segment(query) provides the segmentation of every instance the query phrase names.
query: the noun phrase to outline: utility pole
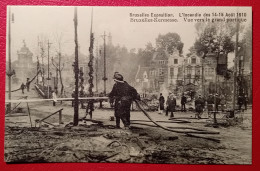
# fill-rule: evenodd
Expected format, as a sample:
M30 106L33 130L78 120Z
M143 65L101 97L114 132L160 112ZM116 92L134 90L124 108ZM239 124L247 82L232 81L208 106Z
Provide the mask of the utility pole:
M49 83L50 79L49 74L50 73L49 70L49 51L51 42L50 44L49 40L48 38L48 47L47 45L48 49L48 72L47 85L47 92L48 90L47 95L48 100L50 95L49 94Z
M43 58L44 60L44 51L43 44L44 43L40 42L39 43L41 47L41 52L42 66L42 85L44 88L45 82L44 74L45 75L44 63Z
M96 66L95 70L96 69L95 73L96 77L96 81L95 79L96 85L96 92L98 92L98 60L99 52L98 47L97 45L96 57L96 61L95 62Z
M75 7L74 10L74 21L75 37L75 60L74 65L75 81L75 90L74 107L74 116L73 125L76 126L78 125L78 119L79 115L78 106L78 84L79 80L78 75L79 75L78 60L78 41L77 28L78 24L77 11L77 7Z
M38 73L39 69L39 44L40 46L39 37L38 35L37 39L38 43L36 44L38 45L37 48L37 73ZM39 83L39 79L38 74L37 75L36 82L38 86Z
M11 7L9 7L9 13L8 17L9 15L8 19L9 17L8 24L8 74L7 72L8 80L8 99L11 100L11 79L12 75L16 74L14 73L16 72L12 71L11 64L11 19L12 21L11 16ZM11 103L12 102L8 103L7 110L6 108L7 112L7 113L11 111Z
M183 64L183 93L182 91L183 95L185 91L185 60L184 58L183 62L182 66Z
M216 60L215 75L215 89L214 104L214 121L213 119L214 123L214 127L218 127L217 124L216 113L218 112L217 110L217 106L218 104L216 95L217 93L217 86L218 74L217 70L218 66L218 62L220 51L218 48L216 55Z
M89 96L92 97L93 97L94 93L93 95L93 90L92 90L94 86L93 81L93 71L94 73L93 66L93 62L94 58L93 51L94 39L94 35L92 31L93 15L93 7L92 9L91 16L91 20L90 37L90 43L89 52L90 56L88 65L89 67L89 81L88 79L89 85ZM92 119L92 113L94 110L94 102L93 100L89 100L89 101L88 105L90 118Z
M106 35L104 30L103 40L104 38L104 53L103 51L104 55L104 78L103 76L104 84L104 95L106 95L106 83L107 79L106 74Z
M202 96L205 100L205 91L204 78L204 64L205 56L203 55L202 59L201 57L202 71L202 77L201 80L202 78L201 84L202 82Z
M235 114L236 99L237 93L237 83L236 85L237 81L237 65L238 51L238 47L239 31L239 23L237 20L236 27L236 35L235 50L234 66L233 82L233 110ZM238 20L238 17L237 18Z

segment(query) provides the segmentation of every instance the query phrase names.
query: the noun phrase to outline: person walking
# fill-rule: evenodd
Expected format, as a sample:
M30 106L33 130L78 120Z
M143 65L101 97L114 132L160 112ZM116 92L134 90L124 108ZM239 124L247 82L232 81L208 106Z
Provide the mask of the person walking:
M29 78L27 78L26 84L27 92L29 92L30 88L30 84L31 82Z
M57 98L57 96L55 91L52 91L53 105L54 106L56 106Z
M242 108L243 103L244 105L244 98L241 96L238 97L238 102L239 110L243 109Z
M220 102L221 100L217 93L216 94L215 96L216 100L216 111L219 111Z
M162 114L164 110L164 106L165 100L163 96L162 97L162 93L160 93L159 102L159 114Z
M207 105L208 113L209 115L211 111L212 112L214 108L214 98L212 94L209 94L207 101Z
M182 93L181 102L181 110L182 112L186 112L186 107L187 99L185 95L183 94Z
M22 93L23 94L24 94L24 90L26 86L24 85L26 84L22 83L20 89L21 87Z
M111 92L109 94L109 98L114 98L115 100L115 106L114 106L116 122L116 127L119 128L120 128L120 119L121 119L124 125L125 129L130 129L130 108L133 100L135 99L139 99L138 93L137 93L136 89L131 86L125 81L124 80L122 75L118 73L115 73L114 78L115 83L113 87Z
M201 96L200 94L197 99L195 101L195 113L196 111L195 116L195 118L198 117L196 118L201 119L201 116L203 112L204 105L205 105L204 101Z
M175 112L176 102L176 98L175 98L173 93L171 93L168 98L167 101L168 112L170 112L171 113L170 118L173 118L174 116L173 112Z
M246 110L247 110L248 99L247 95L245 95L244 100L245 111Z

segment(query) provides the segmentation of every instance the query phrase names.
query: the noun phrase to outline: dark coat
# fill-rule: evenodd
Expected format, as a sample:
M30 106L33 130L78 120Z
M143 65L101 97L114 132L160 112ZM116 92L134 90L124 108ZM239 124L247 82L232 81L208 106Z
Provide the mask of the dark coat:
M187 99L184 95L183 97L182 95L181 102L182 105L187 103Z
M21 89L25 89L26 86L22 83L21 85Z
M203 110L205 103L203 99L201 98L197 98L195 101L195 106L196 112L201 113Z
M164 106L165 100L163 96L160 96L159 101L160 106L160 110L164 110Z
M175 110L176 104L176 100L173 96L169 96L167 100L168 110L170 112L174 112Z
M216 99L216 105L220 105L221 99L221 98L217 96Z
M116 82L113 87L111 92L109 95L110 98L115 98L115 116L118 117L127 113L129 113L131 105L131 104L133 100L138 98L138 94L136 90L136 89L131 86L126 82L122 83L118 82Z
M207 103L210 104L214 104L214 97L213 96L209 96L207 100Z
M238 99L238 104L240 105L244 104L245 99L241 96L239 96Z

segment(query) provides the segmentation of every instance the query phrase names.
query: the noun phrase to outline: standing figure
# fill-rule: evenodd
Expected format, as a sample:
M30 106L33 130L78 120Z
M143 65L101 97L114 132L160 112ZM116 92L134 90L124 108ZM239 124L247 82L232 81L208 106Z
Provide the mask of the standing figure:
M83 89L82 88L79 92L79 96L80 98L84 98L85 97L85 93ZM85 108L84 104L84 100L81 99L80 101L81 105L81 109Z
M216 101L216 111L219 111L219 107L221 99L220 98L218 95L218 94L215 95Z
M160 93L159 102L159 114L162 114L164 110L164 106L165 100L163 96L162 97L162 93Z
M221 95L220 97L220 101L221 111L224 112L225 108L226 101L224 95Z
M23 94L24 94L24 90L26 86L24 85L26 84L22 83L20 89L21 87L22 93Z
M131 87L128 83L123 80L123 76L121 74L117 73L114 75L114 79L115 83L111 92L109 95L109 98L113 98L113 96L115 100L115 104L114 109L115 109L116 127L119 128L120 128L120 119L121 119L126 129L128 128L129 130L130 126L130 110L131 104L134 99L138 99L138 97L139 97L135 88Z
M242 108L243 103L244 105L244 98L241 96L238 97L238 102L239 110L243 109Z
M29 78L27 78L26 84L27 92L29 92L30 88L30 84L31 82Z
M168 112L171 112L170 118L174 117L173 111L174 113L175 111L176 103L176 99L173 94L172 92L168 97L167 102L167 106Z
M56 106L57 98L57 96L55 91L52 91L53 105L54 106Z
M103 103L102 105L103 100L101 99L99 100L100 106L100 108L103 108ZM103 97L104 95L104 93L102 91L99 95L99 97Z
M201 119L201 116L203 112L204 105L205 105L204 101L201 96L200 94L197 99L195 101L195 112L196 110L195 119L197 115L198 120L199 119Z
M247 110L248 99L247 95L245 95L244 100L245 111L246 110Z
M187 99L185 95L183 94L182 93L181 104L181 110L182 112L186 112L186 105L185 104L187 103Z
M209 113L212 111L213 111L214 107L214 98L212 94L209 94L207 101L208 114Z

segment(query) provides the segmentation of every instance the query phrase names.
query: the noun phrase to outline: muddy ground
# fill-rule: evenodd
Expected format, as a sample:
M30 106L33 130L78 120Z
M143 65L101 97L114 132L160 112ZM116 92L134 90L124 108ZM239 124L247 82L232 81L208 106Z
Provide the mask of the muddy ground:
M5 129L5 158L6 162L14 163L49 162L89 162L142 163L161 163L184 164L251 164L252 138L252 113L251 109L240 115L238 120L232 120L227 124L222 125L218 128L213 128L211 124L213 119L206 119L196 120L192 112L183 113L179 112L175 113L175 120L167 120L170 118L156 112L150 112L151 117L155 120L160 121L162 125L182 129L174 129L187 131L191 128L201 129L209 131L219 132L219 134L198 134L204 138L190 137L183 133L170 132L154 126L140 111L131 112L132 130L114 129L115 121L109 121L110 116L113 116L113 110L105 109L95 109L93 119L103 122L94 123L89 121L80 121L78 126L74 127L69 123L73 121L73 109L67 101L54 107L49 103L38 103L30 104L30 111L32 123L32 128L25 106L20 105L24 113L16 113L6 116ZM35 126L35 120L43 118L49 114L63 107L63 124L58 125L58 115L49 118L48 121L56 126L44 124L39 128L37 123ZM223 116L218 116L220 123L224 123ZM84 116L84 110L80 110L80 118ZM202 117L207 117L206 112ZM205 137L213 139L204 139Z

